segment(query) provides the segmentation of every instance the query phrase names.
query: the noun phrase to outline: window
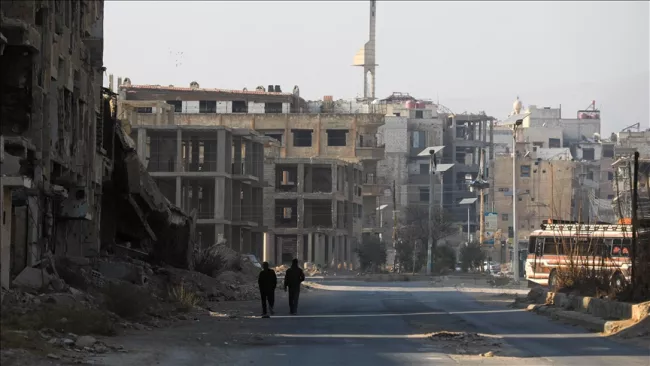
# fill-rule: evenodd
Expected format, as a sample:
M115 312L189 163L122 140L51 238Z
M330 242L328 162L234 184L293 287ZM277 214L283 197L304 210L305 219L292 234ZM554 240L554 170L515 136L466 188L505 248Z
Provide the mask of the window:
M216 105L217 105L216 101L199 101L199 113L216 113Z
M544 147L544 143L542 142L533 142L533 146L536 147L544 148L542 147Z
M294 129L296 130L292 130L293 135L293 146L296 147L311 147L312 145L312 134L313 130L302 130Z
M423 111L421 110L416 110L415 113L415 118L418 119L423 119Z
M508 221L509 219L509 215L507 214L502 214L501 217L502 221Z
M153 110L152 107L138 107L137 109L137 113L152 113Z
M346 139L348 131L349 130L335 130L331 129L333 130L327 130L328 142L328 146L346 146Z
M232 101L232 113L247 113L248 111L248 109L246 101Z
M612 145L603 145L602 150L602 157L605 158L614 158L614 146Z
M614 173L612 172L607 172L607 178L609 181L613 181L614 177Z
M264 107L265 111L265 113L282 113L282 104L281 102L277 102L271 103L267 102Z
M415 148L424 148L425 142L425 133L422 131L413 131L411 135L411 139L412 147Z
M615 196L612 194L611 194L607 196L608 201L609 200L613 200Z
M429 174L429 164L420 164L419 167L419 173L422 175Z
M422 187L420 188L419 189L419 197L421 202L428 202L429 200L429 190L428 186L427 188Z
M530 174L531 166L529 165L524 165L520 166L520 177L530 177L531 172Z
M501 192L509 192L510 190L510 188L508 187L502 187L498 188L498 191Z
M548 143L548 147L551 148L561 148L561 140L558 138L549 138Z
M283 134L279 133L265 133L265 136L267 136L274 139L278 140L282 145L283 141Z
M582 151L582 159L585 160L591 161L595 160L595 153L594 148L583 148Z
M172 105L174 108L174 112L177 113L182 113L182 101L173 100L171 101L166 101L166 103Z
M586 176L588 180L589 179L590 180L594 180L594 173L593 171L589 171Z

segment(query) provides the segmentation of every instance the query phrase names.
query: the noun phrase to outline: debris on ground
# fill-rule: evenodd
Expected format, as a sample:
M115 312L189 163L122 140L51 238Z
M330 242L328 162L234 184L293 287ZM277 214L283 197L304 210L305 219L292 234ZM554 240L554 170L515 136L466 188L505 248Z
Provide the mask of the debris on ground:
M469 332L459 332L441 331L429 334L428 339L435 341L435 345L445 352L455 353L461 355L480 355L484 357L494 357L495 353L494 349L502 346L501 340L497 338Z

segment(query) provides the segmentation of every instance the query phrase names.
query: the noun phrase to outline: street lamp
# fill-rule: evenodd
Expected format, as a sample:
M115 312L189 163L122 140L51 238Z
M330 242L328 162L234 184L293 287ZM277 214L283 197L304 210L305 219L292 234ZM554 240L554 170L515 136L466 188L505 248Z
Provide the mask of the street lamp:
M436 172L439 172L440 182L441 186L440 195L440 204L441 210L445 207L443 206L444 200L444 173L453 167L455 164L451 163L453 164L437 164L436 168Z
M429 223L428 227L429 231L427 251L427 263L426 274L431 276L432 268L433 233L433 222L434 200L434 187L435 181L434 177L437 163L435 154L441 152L444 146L426 147L422 152L417 155L420 157L429 156L429 215Z
M380 236L380 241L383 240L383 210L389 205L386 204L382 205L381 205L375 209L379 212L380 227L380 231L379 238Z
M513 266L513 279L515 283L519 283L519 246L517 224L517 175L516 168L517 146L517 130L523 123L523 119L517 119L513 126L513 148L512 171L513 211Z
M464 198L466 199L462 199L459 203L459 205L467 205L467 242L469 246L469 244L471 240L470 235L471 230L470 227L470 211L471 205L475 203L477 200L477 198Z

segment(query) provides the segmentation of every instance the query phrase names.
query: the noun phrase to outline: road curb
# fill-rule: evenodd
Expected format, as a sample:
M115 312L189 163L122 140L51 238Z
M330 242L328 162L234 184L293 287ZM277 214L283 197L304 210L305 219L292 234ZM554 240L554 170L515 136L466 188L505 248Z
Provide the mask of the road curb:
M528 311L549 317L554 320L557 320L577 326L580 326L590 331L608 334L614 330L621 321L608 321L588 314L560 309L544 304L532 304L527 307Z

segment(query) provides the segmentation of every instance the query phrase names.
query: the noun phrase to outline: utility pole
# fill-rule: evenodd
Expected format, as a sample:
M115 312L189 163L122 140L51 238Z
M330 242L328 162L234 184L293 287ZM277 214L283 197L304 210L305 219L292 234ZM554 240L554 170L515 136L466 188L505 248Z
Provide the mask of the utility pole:
M393 215L393 229L392 236L393 248L397 247L396 246L397 238L397 217L396 196L396 186L395 181L393 181L392 188Z
M512 217L513 231L513 279L515 283L519 283L519 248L517 224L517 203L518 199L517 194L517 171L516 167L517 147L517 128L523 124L523 120L519 119L515 123L513 127L513 148L512 171L512 186L513 208Z
M435 175L436 165L435 152L432 148L429 152L430 154L429 173L429 210L428 215L429 223L428 227L429 231L427 253L427 263L426 274L431 276L432 270L432 260L433 240L434 232L433 224L434 216L433 218L434 210L434 193Z
M484 212L485 214L484 199L484 186L483 182L484 172L484 149L481 148L480 153L480 172L479 181L481 182L481 186L479 188L479 209L480 213L479 222L479 245L483 246L485 238L485 217Z

